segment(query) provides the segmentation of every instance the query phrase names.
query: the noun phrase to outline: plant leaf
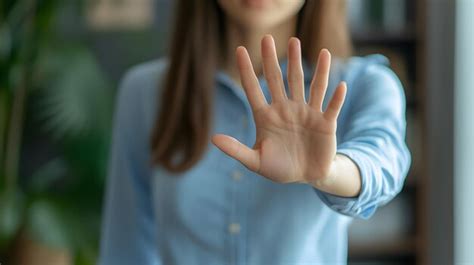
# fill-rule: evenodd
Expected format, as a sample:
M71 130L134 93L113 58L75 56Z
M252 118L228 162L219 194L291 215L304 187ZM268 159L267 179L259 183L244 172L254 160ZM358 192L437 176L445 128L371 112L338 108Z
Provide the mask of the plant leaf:
M55 68L60 67L62 68L51 71L55 76L44 89L39 102L38 115L44 122L44 127L46 131L50 132L58 139L86 134L96 130L103 131L108 130L110 122L112 101L112 95L110 87L108 83L102 74L93 57L88 51L80 48L72 48L62 53L56 51L49 55L45 55L42 62L47 66Z
M55 247L65 247L70 248L72 244L68 235L68 230L63 221L61 211L59 207L48 200L43 198L37 200L32 203L28 210L27 230L33 238L39 242Z
M58 157L51 160L45 164L40 167L29 179L28 183L28 190L35 193L47 192L49 187L51 187L53 183L59 180L66 175L67 169L67 165L65 161L60 157Z
M14 238L18 230L22 223L23 218L24 204L24 200L21 192L8 190L0 194L0 249L2 249L6 246L10 244L12 239Z

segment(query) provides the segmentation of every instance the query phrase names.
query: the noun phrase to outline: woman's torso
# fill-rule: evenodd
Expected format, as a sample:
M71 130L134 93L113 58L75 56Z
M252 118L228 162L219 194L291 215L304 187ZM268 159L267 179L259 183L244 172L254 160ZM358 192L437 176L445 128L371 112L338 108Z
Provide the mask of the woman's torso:
M158 255L165 264L314 264L345 263L347 256L347 228L350 222L350 218L335 212L324 204L311 186L302 184L280 184L274 183L248 170L236 161L223 154L211 143L201 161L190 170L177 176L157 167L153 170L152 183L153 208L157 230L157 247ZM253 145L255 138L255 129L250 108L243 92L226 74L219 72L216 76L212 133L223 133L233 136L249 146ZM151 133L159 101L160 84L166 71L166 59L144 64L134 68L132 72L140 82L135 89L139 90L145 110L144 129ZM355 58L346 62L340 61L333 63L328 90L327 102L338 82L345 79L351 90L351 79L355 79L357 72L356 68L365 60L380 60L379 56L370 58ZM338 120L338 140L347 123L344 108ZM307 94L312 75L310 67L305 67ZM263 92L270 102L269 92L264 81L260 79ZM281 68L285 74L285 62ZM351 103L349 97L346 105Z

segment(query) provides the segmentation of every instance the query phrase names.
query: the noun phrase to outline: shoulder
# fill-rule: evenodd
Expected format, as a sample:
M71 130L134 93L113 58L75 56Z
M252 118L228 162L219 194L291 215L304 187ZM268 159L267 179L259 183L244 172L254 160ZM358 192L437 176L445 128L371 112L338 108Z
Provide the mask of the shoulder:
M141 93L147 94L151 93L157 89L165 74L167 68L168 62L166 58L162 58L156 60L145 62L134 66L127 70L123 76L120 82L120 90L124 90L126 91L131 90L137 92L139 89Z
M380 54L374 54L362 57L352 57L348 59L339 61L341 72L341 79L346 81L348 85L348 92L354 96L359 96L363 95L370 98L370 95L379 99L386 98L392 98L392 100L404 100L404 89L398 77L390 67L389 60L384 56Z
M132 115L144 122L145 129L148 130L151 128L159 102L158 96L161 90L164 77L166 73L168 62L166 58L150 61L136 65L127 70L123 76L119 84L116 106L117 111L120 113L127 113L126 116Z
M379 54L374 54L361 57L356 56L345 59L336 59L336 63L339 68L341 76L346 82L351 83L358 83L366 81L372 79L382 78L387 80L398 81L398 78L395 73L391 70L390 65L388 58L383 55Z

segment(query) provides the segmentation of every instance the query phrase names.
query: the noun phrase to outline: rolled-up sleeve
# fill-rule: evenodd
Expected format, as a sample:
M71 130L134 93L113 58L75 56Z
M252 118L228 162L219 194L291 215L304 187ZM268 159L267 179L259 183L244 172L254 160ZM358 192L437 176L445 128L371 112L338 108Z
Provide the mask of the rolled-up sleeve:
M103 265L122 264L158 264L158 260L155 241L156 233L152 203L151 188L150 182L151 172L148 142L149 137L143 123L144 117L142 99L143 95L140 90L140 76L134 71L130 71L121 82L117 99L112 144L109 166L109 171L106 183L106 190L101 240L99 264Z
M336 196L317 190L316 191L323 202L335 211L347 215L366 219L373 215L377 208L394 198L401 190L410 165L411 157L405 142L406 121L405 114L405 98L400 81L390 69L383 65L374 63L365 67L352 82L353 88L349 87L346 103L343 110L346 114L346 121L340 129L342 129L341 140L338 146L337 153L347 156L358 166L360 172L362 185L359 195L353 198L348 198Z

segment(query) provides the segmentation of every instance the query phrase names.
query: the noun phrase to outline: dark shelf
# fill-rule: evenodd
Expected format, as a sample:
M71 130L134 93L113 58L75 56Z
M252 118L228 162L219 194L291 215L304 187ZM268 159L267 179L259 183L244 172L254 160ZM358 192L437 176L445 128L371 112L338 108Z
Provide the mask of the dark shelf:
M419 100L418 100L415 98L411 97L406 99L406 106L407 110L412 111L417 111L419 107Z
M413 265L417 264L417 257L415 256L396 256L398 257L393 257L375 258L365 259L367 258L361 259L353 258L348 260L348 265L402 265Z
M407 29L401 31L397 31L391 32L384 29L375 29L357 32L352 32L352 37L353 41L356 46L367 45L389 45L411 44L415 44L417 39L416 36L415 31L407 27Z
M418 173L414 172L410 172L405 181L404 186L402 192L405 190L416 190L419 185L421 185L417 182L419 182L418 177Z
M416 237L408 237L410 238L367 244L361 244L353 242L350 242L349 247L349 259L356 260L370 258L380 258L401 257L416 256Z

